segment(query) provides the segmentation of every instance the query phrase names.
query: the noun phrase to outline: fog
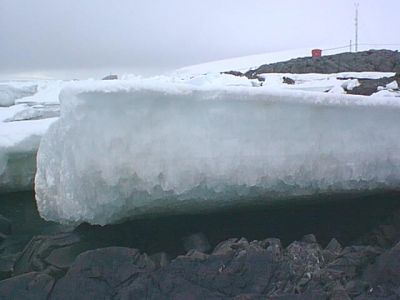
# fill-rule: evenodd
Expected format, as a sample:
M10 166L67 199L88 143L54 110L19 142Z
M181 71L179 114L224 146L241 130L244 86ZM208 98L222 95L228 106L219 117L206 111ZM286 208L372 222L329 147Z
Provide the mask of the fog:
M335 47L348 44L354 37L354 5L352 1L340 0L314 1L310 0L296 1L274 1L260 0L248 1L208 0L196 1L172 0L134 1L120 0L116 1L94 0L89 1L67 0L0 0L0 78L24 76L71 78L87 77L112 72L126 72L140 74L154 74L193 64L231 57L288 49L311 47ZM372 1L362 0L360 4L360 22L359 43L388 44L399 43L396 21L400 7L399 0Z

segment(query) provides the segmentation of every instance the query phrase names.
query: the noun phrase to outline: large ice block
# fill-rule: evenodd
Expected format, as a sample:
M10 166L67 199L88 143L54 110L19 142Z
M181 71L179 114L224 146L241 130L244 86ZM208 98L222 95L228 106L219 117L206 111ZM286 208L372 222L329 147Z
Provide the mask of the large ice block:
M357 96L271 90L263 88L239 87L195 87L188 84L166 84L144 80L132 83L110 82L74 84L61 92L61 118L54 123L42 139L38 154L35 186L38 209L45 219L68 223L88 222L94 224L107 224L130 218L161 214L191 213L265 202L280 201L306 195L347 191L366 191L374 189L398 189L400 185L400 103L394 98L372 98Z
M55 120L55 118L45 119L32 121L4 122L0 122L0 193L16 192L21 191L32 191L33 187L36 170L36 154L40 141L41 137L50 125Z

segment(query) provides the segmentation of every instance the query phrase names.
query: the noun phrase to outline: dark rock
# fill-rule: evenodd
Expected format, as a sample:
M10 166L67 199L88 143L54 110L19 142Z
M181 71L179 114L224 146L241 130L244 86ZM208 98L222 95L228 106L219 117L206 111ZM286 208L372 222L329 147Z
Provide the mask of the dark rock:
M193 249L169 262L166 253L159 253L149 257L135 249L117 247L113 247L89 251L80 254L65 275L54 286L50 299L175 299L331 299L345 299L369 295L371 282L375 295L393 295L395 286L400 277L397 264L388 265L388 261L396 260L400 246L393 248L390 253L382 255L373 269L375 273L385 272L387 277L382 277L383 282L359 278L363 270L372 263L382 252L382 248L367 246L353 246L342 249L340 243L332 239L325 249L321 248L314 235L305 235L302 240L291 243L287 248L283 248L279 239L268 239L250 242L244 238L235 238L224 241L217 245L211 255ZM69 264L62 261L57 255L64 256L62 249L60 254L47 255L39 262L56 260L47 267L65 267ZM326 251L333 256L328 260L324 259ZM33 251L34 257L39 252Z
M11 233L11 224L10 220L9 220L1 215L0 216L0 234L6 235L10 235Z
M395 77L393 77L395 81L396 81L400 88L400 72L398 72L393 76Z
M344 288L342 287L340 287L333 290L330 295L330 300L351 300L351 299Z
M327 264L324 270L323 276L329 280L335 280L339 279L343 281L347 281L353 279L364 268L369 264L373 262L377 256L381 254L383 250L379 248L370 246L354 246L350 247L346 247L335 260Z
M310 292L306 292L303 294L288 294L273 296L272 296L267 299L276 300L321 300L328 299L327 294L321 291L308 291ZM261 299L265 300L265 297Z
M33 299L43 300L48 299L49 293L51 292L54 282L54 278L46 274L34 272L18 276L7 279L0 282L0 299L3 300L35 300Z
M361 72L366 71L389 72L400 72L400 54L398 51L384 50L370 50L356 53L344 53L319 57L319 58L306 57L293 59L288 61L263 65L253 70L246 72L245 76L251 79L255 79L259 74L268 73L296 73L300 74L309 73L323 73L325 74L343 72Z
M158 267L163 267L169 264L170 262L170 258L167 253L163 252L159 252L159 253L152 254L150 257L153 261L158 269Z
M248 241L244 238L239 239L237 238L232 238L218 244L214 249L212 253L214 255L223 255L234 251L238 249L244 249L248 248L249 245Z
M340 252L342 251L342 247L339 242L335 239L331 239L331 240L323 251L323 255L326 263L328 263L332 261L339 256Z
M326 247L325 250L329 251L338 255L342 251L342 247L340 243L334 238L333 237Z
M196 233L184 238L183 240L185 252L193 249L204 253L208 252L211 248L211 247L206 236L202 233Z
M7 278L11 277L14 269L14 264L21 254L22 253L15 253L17 254L12 254L4 255L0 257L0 280L3 280Z
M360 280L353 280L346 283L345 289L348 295L353 298L364 293L368 291L368 288L369 286L367 282Z
M282 245L280 240L276 238L269 238L260 242L259 245L263 248L265 248L267 252L271 255L277 260L278 260L282 259L283 251Z
M378 91L378 87L382 86L383 87L392 82L395 79L392 77L382 77L384 78L374 79L359 79L359 81L360 85L352 89L347 91L350 94L362 95L369 96Z
M104 80L116 80L118 79L118 75L117 75L112 74L108 75L101 79Z
M288 77L284 76L283 79L283 83L291 85L295 84L295 81L292 79Z
M236 76L241 77L245 76L243 75L245 74L239 71L224 71L226 72L221 72L221 74L226 74Z
M140 254L138 250L134 249L119 247L109 247L85 252L79 255L64 277L57 282L51 295L50 299L66 299L70 300L75 299L109 299L116 294L118 290L133 282L137 285L142 281L142 289L152 281L148 274L156 268L154 262L144 254ZM135 298L141 298L139 293Z
M13 270L14 264L16 260L19 255L19 252L18 254L12 255L5 255L0 257L0 280L3 280L7 278L11 277Z
M247 247L223 254L213 255L207 257L189 256L183 256L179 257L173 261L166 267L158 271L156 278L159 283L160 295L166 295L170 298L175 298L179 296L189 297L191 295L197 295L193 299L225 299L243 294L256 294L261 295L268 289L270 280L275 274L275 269L278 263L265 249L253 247L249 243Z
M377 260L376 263L367 269L364 275L365 279L369 282L374 286L381 285L385 285L393 289L400 286L400 242L391 249L382 254Z
M206 254L193 250L186 255L178 257L166 266L153 272L151 276L141 277L118 291L116 299L128 299L136 294L138 298L153 299L273 299L327 299L326 294L322 289L314 290L307 290L306 286L317 271L323 266L323 262L320 258L321 247L316 243L294 242L282 253L280 241L276 239L249 242L243 239L231 239L221 243L216 247L211 255ZM294 297L294 292L299 294Z
M206 254L193 249L194 250L191 250L184 256L199 260L205 260L210 256Z
M34 271L37 272L45 272L57 277L63 274L72 263L78 254L83 251L79 246L80 239L78 235L74 233L64 233L48 236L37 236L32 239L25 248L15 264L13 276Z

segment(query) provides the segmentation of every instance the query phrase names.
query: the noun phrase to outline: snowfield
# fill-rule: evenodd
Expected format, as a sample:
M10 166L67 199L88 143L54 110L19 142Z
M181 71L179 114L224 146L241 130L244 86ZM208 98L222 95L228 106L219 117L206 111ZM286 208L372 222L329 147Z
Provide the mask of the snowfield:
M63 90L60 97L62 114L42 139L38 154L38 168L35 181L36 198L40 214L46 219L66 223L88 222L94 224L107 224L141 216L174 213L189 213L226 208L238 205L250 205L259 201L270 202L305 195L346 191L366 191L377 188L397 189L400 182L400 102L394 97L371 97L238 86L201 86L185 83L162 82L157 80L82 82L71 85Z

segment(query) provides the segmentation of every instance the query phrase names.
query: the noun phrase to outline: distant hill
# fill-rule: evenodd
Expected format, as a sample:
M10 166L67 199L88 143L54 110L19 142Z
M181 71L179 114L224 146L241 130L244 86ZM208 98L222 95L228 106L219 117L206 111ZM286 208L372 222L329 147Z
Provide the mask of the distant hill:
M265 73L294 73L298 74L313 73L319 73L326 74L344 72L400 72L400 54L398 51L386 50L370 50L356 53L352 52L344 53L319 57L306 57L293 59L285 61L261 65L261 66L255 69L245 72L244 75L249 78L257 78L257 75Z

